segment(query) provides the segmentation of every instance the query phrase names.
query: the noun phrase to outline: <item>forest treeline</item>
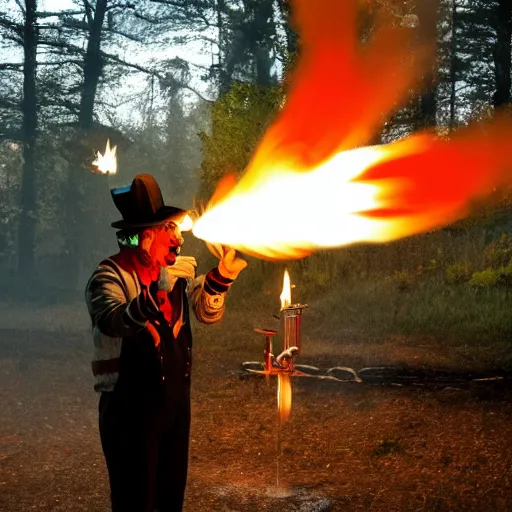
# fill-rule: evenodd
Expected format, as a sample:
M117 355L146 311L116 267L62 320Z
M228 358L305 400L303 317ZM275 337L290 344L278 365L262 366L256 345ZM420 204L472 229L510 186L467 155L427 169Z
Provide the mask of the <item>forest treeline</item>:
M293 29L291 7L287 0L71 0L56 11L47 10L39 0L0 0L0 291L4 297L62 298L65 291L79 292L94 265L115 247L110 222L118 217L109 196L109 187L129 181L138 171L152 172L158 179L168 201L189 208L194 199L207 197L224 174L243 171L258 141L282 103L286 91L288 74L300 52L300 38ZM480 205L477 216L441 231L382 246L359 246L315 255L290 265L306 294L331 298L331 303L351 303L351 321L362 322L361 313L373 319L376 330L385 326L403 331L435 332L454 297L463 297L459 322L470 330L467 318L480 302L491 301L502 332L512 326L500 308L510 283L512 248L507 200L496 200L497 206ZM438 42L436 67L424 78L425 88L387 122L375 142L389 142L426 126L444 134L475 119L484 118L511 103L512 3L508 0L441 0L435 30ZM361 18L361 43L371 37L372 17L384 9L391 22L418 31L418 0L366 0L366 16ZM118 146L120 175L107 177L91 173L89 167L97 151L103 151L107 137ZM265 262L255 262L245 282L253 286L276 274ZM489 322L478 326L483 340ZM429 307L418 306L425 300Z

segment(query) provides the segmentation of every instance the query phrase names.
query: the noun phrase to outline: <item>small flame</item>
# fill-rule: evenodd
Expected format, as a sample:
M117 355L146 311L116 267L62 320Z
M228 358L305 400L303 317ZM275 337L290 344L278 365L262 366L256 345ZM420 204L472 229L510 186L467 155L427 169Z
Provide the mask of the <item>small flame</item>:
M111 149L109 140L107 140L106 147L105 151L103 155L98 151L97 153L96 160L92 164L95 168L95 172L102 174L116 174L117 170L117 161L116 154L117 146L115 146Z
M289 418L291 410L292 404L292 389L291 378L288 374L282 373L277 374L277 384L278 388L277 392L278 410L279 420L281 425L285 423Z
M283 286L282 291L280 296L281 304L281 310L291 305L291 286L289 273L285 269L283 279Z

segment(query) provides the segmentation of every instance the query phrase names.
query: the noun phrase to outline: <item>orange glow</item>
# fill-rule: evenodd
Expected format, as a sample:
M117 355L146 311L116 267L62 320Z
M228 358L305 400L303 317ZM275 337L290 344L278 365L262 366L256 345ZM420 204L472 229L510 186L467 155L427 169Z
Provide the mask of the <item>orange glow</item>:
M285 269L283 279L283 286L282 291L280 296L281 304L281 310L291 305L291 288L289 272Z
M359 0L293 0L295 22L300 34L301 53L284 106L263 138L242 178L237 183L231 178L224 179L212 199L210 206L192 229L196 236L210 242L226 244L258 257L275 260L305 257L316 249L337 247L357 242L384 242L442 227L468 214L472 202L510 181L512 121L504 116L460 130L449 139L424 131L390 144L368 146L392 112L403 105L411 91L418 90L419 79L433 61L434 52L408 24L392 24L381 15L373 39L363 46L359 41L357 17Z
M97 154L96 159L92 164L95 168L95 172L102 174L116 174L117 170L117 160L116 156L117 146L115 146L111 149L109 140L107 140L106 147L104 154L101 154L98 150Z
M278 406L278 410L279 420L281 425L285 423L289 418L291 410L292 404L292 391L291 378L288 374L284 373L278 373L277 378L278 379L277 384L278 388L277 393Z

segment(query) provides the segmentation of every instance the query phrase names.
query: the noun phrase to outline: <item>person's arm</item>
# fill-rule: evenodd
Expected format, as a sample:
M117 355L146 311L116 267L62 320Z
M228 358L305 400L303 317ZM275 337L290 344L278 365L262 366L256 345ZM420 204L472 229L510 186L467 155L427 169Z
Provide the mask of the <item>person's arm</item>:
M159 312L150 290L145 289L131 301L127 299L125 288L119 275L114 269L100 264L89 281L86 288L86 303L94 326L98 327L101 332L110 337L122 337L134 335L146 326L147 321L158 316Z
M225 308L225 298L230 287L241 271L247 266L247 262L237 256L235 250L226 246L207 244L209 249L215 256L219 258L219 265L206 274L198 277L192 283L189 293L191 300L193 310L196 317L200 322L208 324L218 322L224 314Z

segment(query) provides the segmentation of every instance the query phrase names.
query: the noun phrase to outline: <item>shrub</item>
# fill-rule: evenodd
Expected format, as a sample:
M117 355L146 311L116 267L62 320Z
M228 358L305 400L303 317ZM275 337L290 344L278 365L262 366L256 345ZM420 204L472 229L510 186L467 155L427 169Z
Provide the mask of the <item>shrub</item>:
M412 273L405 270L394 271L393 280L398 285L398 290L403 292L408 291L412 288L416 281L416 276Z
M244 170L268 125L274 118L279 109L283 99L283 90L280 86L266 87L243 83L235 83L230 91L214 103L211 110L211 133L202 132L200 136L203 144L203 161L201 165L201 172L202 190L209 196L221 178L227 174L239 174Z
M473 287L482 288L491 288L496 286L499 282L502 274L500 269L487 268L487 269L480 271L474 272L471 277L469 281L469 285Z
M435 259L430 259L424 268L427 271L434 271L439 269L439 262Z
M471 276L471 271L468 263L464 262L458 262L454 264L447 267L445 273L445 282L448 284L457 284L465 282L469 280Z
M493 268L501 267L509 264L512 257L512 237L505 234L502 234L499 239L488 244L484 252L484 257L486 265Z

